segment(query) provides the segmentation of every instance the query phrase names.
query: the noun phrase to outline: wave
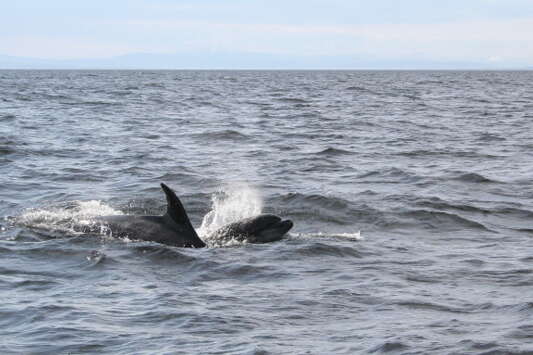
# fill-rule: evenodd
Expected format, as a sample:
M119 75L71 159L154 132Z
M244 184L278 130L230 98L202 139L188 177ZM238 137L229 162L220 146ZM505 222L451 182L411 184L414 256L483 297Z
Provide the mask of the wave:
M353 152L341 149L330 147L329 147L325 149L314 154L317 154L315 155L333 156L350 155L354 154Z
M514 231L515 229L515 231L524 233L531 234L533 235L533 228L513 228Z
M12 114L5 114L0 116L0 121L12 121L16 119L16 116Z
M140 254L145 257L152 258L159 263L163 261L172 261L173 264L178 263L189 263L194 262L197 258L182 251L178 248L168 246L160 244L155 244L153 243L147 244L147 242L141 242L136 245L137 243L132 246L132 250L137 254Z
M453 211L459 211L484 215L497 215L505 217L514 217L522 219L533 219L533 211L521 208L498 206L489 208L487 207L481 207L477 206L472 203L456 203L448 202L436 197L431 198L423 198L417 199L413 202L416 206L438 210Z
M479 222L451 213L439 211L423 210L413 210L399 213L399 218L408 219L412 224L412 220L415 220L417 225L421 228L435 229L439 231L454 231L464 229L468 229L481 230L489 232L495 232Z
M17 152L18 150L15 148L7 146L4 146L0 145L0 155L9 155Z
M356 177L364 182L381 183L401 182L404 183L411 183L415 182L420 181L423 177L416 174L396 167L386 168L378 170L375 170L363 173Z
M387 341L372 348L368 350L368 353L385 353L394 352L394 353L408 350L410 348L408 345L401 342L395 341Z
M267 265L263 264L259 265L255 263L250 264L250 263L235 262L233 263L227 263L219 264L214 270L217 278L221 277L245 281L250 280L256 282L261 279L278 280L288 276L289 271L281 270L275 265ZM212 275L207 276L204 273L204 278L206 277L212 280Z
M178 172L167 172L162 175L157 176L154 180L160 181L164 181L168 182L173 181L179 181L181 185L187 182L193 182L204 178L200 175L199 175L184 167L180 166L173 169L175 171L180 171Z
M464 204L448 202L437 197L433 197L431 198L419 198L414 201L414 203L416 206L438 210L454 210L458 211L478 213L483 214L487 214L491 213L491 210L464 203Z
M350 226L351 231L360 229L363 225L367 228L375 228L379 226L388 228L391 222L389 217L382 211L364 203L351 202L339 197L315 194L290 193L277 196L270 200L270 204L276 206L276 211L280 214L284 215L295 220L296 226L301 222L307 225L316 226L321 229L327 226L331 229L331 225L344 226Z
M350 86L345 89L345 90L350 91L354 91L360 93L368 94L378 96L382 96L383 94L378 92L364 87L358 86Z
M306 104L310 102L306 100L305 99L288 97L282 97L284 98L279 98L276 100L283 102L301 104Z
M340 198L332 197L328 197L316 194L308 195L297 193L290 193L276 198L274 204L283 211L289 211L290 217L299 219L304 221L310 219L315 222L320 221L326 223L332 223L340 225L348 225L353 224L354 214L349 202Z
M250 137L243 133L233 130L223 130L221 131L209 131L201 133L194 134L194 136L201 138L206 138L216 140L242 141L249 140Z
M0 155L6 155L24 152L24 151L23 147L21 150L21 146L25 146L28 144L23 141L21 141L19 137L8 135L9 136L0 137Z
M453 180L455 180L464 182L475 183L497 183L500 181L493 180L486 177L480 174L476 173L466 173L453 178Z
M480 141L486 142L499 141L497 142L505 141L506 139L506 138L496 134L488 133L484 133L480 135L478 139Z
M159 82L146 82L142 84L144 87L155 88L164 88L166 87L163 83Z
M320 242L307 242L292 248L288 248L287 250L283 251L280 257L286 258L288 254L295 255L303 257L319 257L328 256L343 257L361 258L363 257L362 253L355 248L351 246L340 245L336 244L328 244Z
M8 282L9 286L7 287L20 288L30 291L41 291L46 290L58 285L59 283L55 281L49 280L37 280L25 280Z
M343 210L348 208L350 204L349 201L338 197L330 196L326 196L318 194L289 193L279 196L280 202L288 205L301 207L310 205L318 207L326 208L332 210Z
M123 104L119 101L114 101L94 100L79 100L81 101L69 102L62 102L62 104L69 105L74 105L79 106L77 105L96 106L118 106Z
M454 313L468 313L472 312L475 308L471 307L460 307L429 302L421 302L414 300L408 300L404 301L397 301L392 303L392 304L417 310L423 310L443 312Z
M412 157L416 157L420 158L427 157L436 156L444 158L452 157L465 158L496 159L501 159L504 155L498 155L483 153L461 151L445 150L435 150L417 149L412 150L402 151L392 154L399 156ZM423 128L428 128L427 126ZM419 125L420 127L423 125Z
M443 156L452 154L452 152L440 150L432 150L418 149L414 149L416 150L404 151L396 153L394 154L400 156L415 157L436 156L443 155Z

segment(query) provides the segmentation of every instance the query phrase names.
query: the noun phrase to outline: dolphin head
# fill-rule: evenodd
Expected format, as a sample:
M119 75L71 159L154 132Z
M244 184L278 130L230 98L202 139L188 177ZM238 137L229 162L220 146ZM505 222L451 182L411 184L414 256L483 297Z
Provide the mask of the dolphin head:
M266 243L280 240L292 227L294 223L290 220L283 220L278 216L271 214L262 214L257 216L244 219L240 221L232 223L223 227L215 232L216 237L222 239L234 239L243 241L247 241L251 243Z

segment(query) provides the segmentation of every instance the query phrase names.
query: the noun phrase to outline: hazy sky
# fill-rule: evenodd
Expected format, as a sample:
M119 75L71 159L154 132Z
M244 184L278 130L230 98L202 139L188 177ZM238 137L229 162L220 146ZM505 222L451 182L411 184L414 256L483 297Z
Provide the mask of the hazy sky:
M533 66L533 0L283 0L127 0L85 1L63 0L16 0L2 2L0 9L0 54L5 55L56 59L99 58L135 53L204 53L215 57L220 53L255 53L279 56L321 56L372 59L387 59L391 61L427 60L441 62L497 63L503 66Z

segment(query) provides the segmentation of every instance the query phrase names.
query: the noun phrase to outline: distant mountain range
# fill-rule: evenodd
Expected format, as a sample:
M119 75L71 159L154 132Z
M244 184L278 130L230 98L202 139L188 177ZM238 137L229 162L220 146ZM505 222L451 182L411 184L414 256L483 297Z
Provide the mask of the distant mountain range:
M373 60L344 56L311 56L279 55L255 53L227 53L213 52L211 53L185 53L163 54L136 53L113 57L96 59L70 59L66 60L19 57L0 55L0 69L418 69L422 70L441 69L462 69L466 70L487 69L533 69L532 67L520 66L504 66L493 63L458 62L450 61L377 59Z

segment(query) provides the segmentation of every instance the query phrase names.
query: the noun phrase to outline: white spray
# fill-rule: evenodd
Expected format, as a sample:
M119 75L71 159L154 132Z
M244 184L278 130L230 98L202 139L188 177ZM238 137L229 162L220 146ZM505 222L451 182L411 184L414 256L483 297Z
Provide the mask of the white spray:
M212 196L212 206L210 212L204 216L201 226L196 230L201 238L207 238L213 232L224 225L235 222L244 218L252 217L261 213L263 205L263 199L259 191L246 183L242 182L227 185L222 188Z
M58 206L45 209L30 209L17 218L18 223L36 228L40 228L78 234L74 227L82 225L91 225L94 221L95 217L111 215L121 215L123 213L113 208L98 201L74 201L65 206Z

